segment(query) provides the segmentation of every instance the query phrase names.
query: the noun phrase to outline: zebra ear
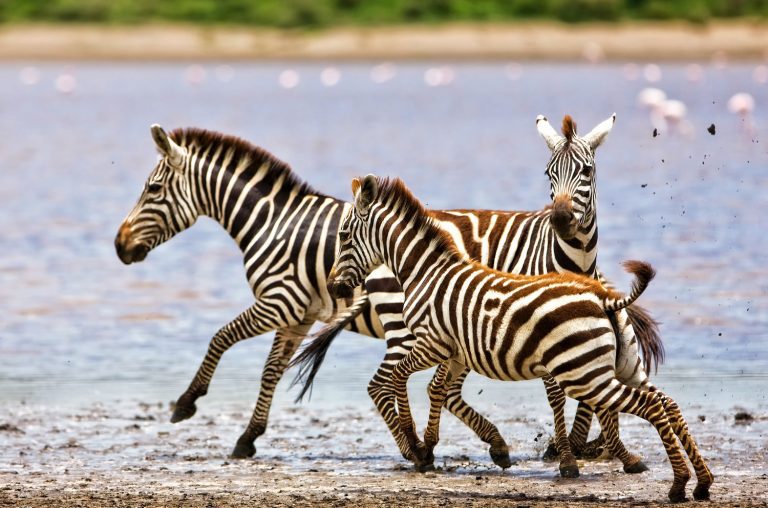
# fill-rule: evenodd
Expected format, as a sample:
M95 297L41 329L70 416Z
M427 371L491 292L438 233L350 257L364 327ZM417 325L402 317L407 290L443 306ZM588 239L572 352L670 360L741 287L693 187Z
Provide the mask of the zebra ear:
M374 175L370 174L365 177L360 185L360 189L356 196L355 205L359 213L367 213L378 194L378 183L377 179Z
M555 130L548 121L546 117L542 115L538 115L536 119L536 125L539 133L545 141L549 149L552 151L558 142L562 137Z
M153 124L151 127L151 133L154 141L162 156L167 157L172 166L179 169L182 167L185 153L183 148L176 144L167 134L161 126L157 124Z
M360 179L355 177L352 181L351 186L353 197L354 198L356 197L361 185Z
M591 131L582 138L589 144L593 151L599 146L600 146L605 138L610 132L615 122L616 114L614 113L613 115L599 124Z

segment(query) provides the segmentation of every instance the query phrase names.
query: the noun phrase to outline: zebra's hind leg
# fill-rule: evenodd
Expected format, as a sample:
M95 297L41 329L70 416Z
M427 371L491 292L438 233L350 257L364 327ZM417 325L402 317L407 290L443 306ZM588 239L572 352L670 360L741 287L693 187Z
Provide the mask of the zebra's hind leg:
M690 474L676 437L663 406L662 398L654 392L641 390L627 386L614 378L603 382L595 386L582 386L578 389L572 384L565 389L567 394L574 398L584 400L583 393L590 393L590 399L585 401L592 407L611 412L624 412L636 415L650 422L656 429L665 447L673 472L673 483L668 494L669 499L673 502L681 502L686 500L685 487L690 478ZM570 382L565 378L560 384ZM614 400L609 405L607 399ZM603 406L608 403L608 407Z
M395 367L392 374L391 382L397 398L397 408L401 430L405 435L414 456L417 470L425 471L431 468L434 461L434 457L417 437L408 399L407 386L407 380L413 373L424 370L447 361L450 356L450 352L446 345L425 339L417 342L414 347Z
M674 400L659 391L655 391L660 396L672 428L682 444L692 464L697 477L697 484L693 492L694 499L699 500L709 500L709 489L714 481L714 477L699 452L697 444L689 432L687 424L681 413L678 405Z
M261 383L258 399L246 430L239 438L230 456L232 458L247 458L253 456L256 452L254 441L265 432L275 389L282 377L292 356L311 327L311 323L301 325L287 329L278 330L270 352L262 372Z
M565 394L552 376L546 375L543 379L549 403L553 411L555 427L555 440L559 454L560 460L559 470L562 478L575 478L579 476L579 468L571 449L564 417Z
M602 430L602 434L605 438L606 445L614 457L618 458L622 461L624 472L632 474L641 473L647 471L648 467L643 463L641 457L628 452L619 438L618 423L618 413L606 411L601 411L597 414Z
M490 445L489 452L491 459L495 464L504 469L510 468L512 464L509 454L508 446L495 425L489 421L472 408L462 397L463 384L470 369L464 368L462 372L450 383L446 398L445 407L466 425L473 430L482 441Z
M267 317L277 317L282 311L276 312L261 298L233 320L218 331L211 340L205 356L195 376L186 391L178 398L170 422L176 423L192 417L196 411L196 400L207 393L210 382L222 355L233 345L238 342L275 329L283 328L289 325L278 320L271 320ZM298 319L295 323L300 323L302 319ZM280 339L276 336L275 343Z

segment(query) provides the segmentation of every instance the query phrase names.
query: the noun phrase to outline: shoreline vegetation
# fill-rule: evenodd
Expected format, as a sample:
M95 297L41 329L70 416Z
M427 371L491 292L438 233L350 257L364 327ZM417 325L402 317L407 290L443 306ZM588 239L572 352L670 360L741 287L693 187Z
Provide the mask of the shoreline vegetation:
M764 0L483 0L258 0L147 0L3 0L0 4L0 22L70 22L115 23L180 22L207 24L226 23L244 26L287 28L317 28L347 26L378 26L417 23L470 22L516 22L528 20L554 20L571 23L603 21L652 20L682 20L699 23L720 19L739 18L768 19L768 2Z
M557 60L598 62L604 60L648 61L653 60L768 60L768 22L739 19L713 21L702 24L683 21L637 21L614 23L596 22L572 24L550 21L528 21L516 23L461 23L342 27L315 29L283 29L237 25L160 23L132 25L66 23L0 24L0 60L362 60L475 59L498 60Z

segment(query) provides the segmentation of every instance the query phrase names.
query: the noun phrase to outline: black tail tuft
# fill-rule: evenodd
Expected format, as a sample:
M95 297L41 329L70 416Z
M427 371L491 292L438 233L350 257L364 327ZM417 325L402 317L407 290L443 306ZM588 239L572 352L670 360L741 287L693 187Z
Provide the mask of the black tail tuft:
M367 299L367 295L364 295L364 299L359 306L342 311L341 315L322 328L307 345L303 347L291 361L288 367L298 367L298 373L291 383L291 387L299 384L303 384L302 388L294 402L300 402L308 392L311 398L312 386L316 375L323 362L329 347L344 327L354 320L358 315L370 305Z
M659 330L659 322L653 319L648 311L636 303L626 308L639 345L642 353L646 372L650 374L652 366L656 373L659 365L663 363L665 358L665 351Z
M642 352L645 368L649 373L652 365L657 371L659 363L663 363L665 354L664 347L658 329L658 324L641 306L628 307L629 316L631 321ZM624 268L630 273L634 274L636 278L632 286L632 293L636 294L642 291L656 275L654 268L648 263L634 260L624 261Z

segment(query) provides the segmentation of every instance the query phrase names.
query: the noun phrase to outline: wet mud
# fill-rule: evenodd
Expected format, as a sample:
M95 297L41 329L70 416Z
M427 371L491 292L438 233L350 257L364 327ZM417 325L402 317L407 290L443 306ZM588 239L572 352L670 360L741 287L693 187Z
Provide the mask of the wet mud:
M509 443L514 466L504 472L492 464L483 444L449 415L444 415L442 439L436 451L436 472L416 473L399 455L373 409L296 407L276 413L266 434L257 441L257 456L242 461L227 457L248 414L245 408L224 408L214 417L203 415L178 425L169 424L170 405L162 403L119 402L93 405L76 410L26 404L0 410L0 506L243 506L453 506L653 506L666 504L672 474L654 429L636 418L622 419L622 437L629 448L641 454L651 470L639 475L624 474L617 460L580 461L581 477L574 479L560 479L556 463L540 459L552 433L546 429L546 414L496 420ZM768 413L755 413L748 422L736 418L737 410L689 417L689 425L717 479L710 493L718 506L767 506L768 490ZM688 490L689 498L695 482L692 478Z

